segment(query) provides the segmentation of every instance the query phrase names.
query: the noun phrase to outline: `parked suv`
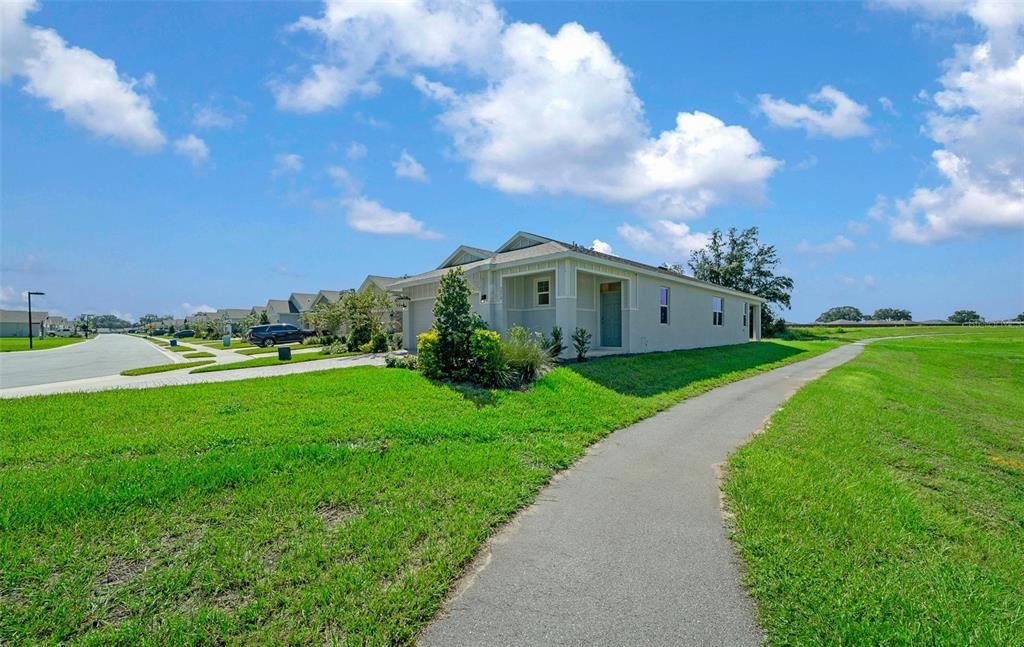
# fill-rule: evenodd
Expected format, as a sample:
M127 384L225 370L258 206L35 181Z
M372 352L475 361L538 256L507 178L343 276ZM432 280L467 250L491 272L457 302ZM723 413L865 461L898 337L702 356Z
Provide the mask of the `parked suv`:
M172 337L179 338L194 337L195 335L194 330L181 330L174 333Z
M304 332L296 326L288 324L272 324L268 325L261 325L250 328L245 338L252 344L267 347L269 347L279 343L300 342L304 340Z

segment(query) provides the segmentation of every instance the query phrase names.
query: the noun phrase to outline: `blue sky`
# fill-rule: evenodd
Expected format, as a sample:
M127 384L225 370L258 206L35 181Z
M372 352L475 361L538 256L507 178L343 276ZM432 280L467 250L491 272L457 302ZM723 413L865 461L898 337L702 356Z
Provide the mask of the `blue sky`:
M198 307L247 307L294 292L356 287L367 273L399 275L431 269L460 243L493 248L520 228L652 263L683 262L711 228L758 226L797 283L787 320L808 321L832 305L910 308L917 319L942 318L963 307L995 320L1024 312L1024 150L1022 10L1011 3L970 0L939 5L912 1L889 4L512 3L495 5L298 3L3 3L1 305L16 308L25 289L47 291L41 306L63 313L186 313Z

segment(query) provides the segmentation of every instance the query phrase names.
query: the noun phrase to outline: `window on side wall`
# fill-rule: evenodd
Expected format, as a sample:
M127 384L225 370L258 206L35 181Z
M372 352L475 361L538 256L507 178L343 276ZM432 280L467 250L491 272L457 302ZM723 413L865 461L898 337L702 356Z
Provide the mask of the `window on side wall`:
M550 305L550 280L540 280L536 282L536 304L539 306L543 306Z
M660 292L659 296L660 324L669 324L669 287L660 287L659 292Z
M744 327L748 325L749 310L750 304L744 301L743 308L743 325Z
M713 325L720 326L724 324L724 299L720 297L712 297Z

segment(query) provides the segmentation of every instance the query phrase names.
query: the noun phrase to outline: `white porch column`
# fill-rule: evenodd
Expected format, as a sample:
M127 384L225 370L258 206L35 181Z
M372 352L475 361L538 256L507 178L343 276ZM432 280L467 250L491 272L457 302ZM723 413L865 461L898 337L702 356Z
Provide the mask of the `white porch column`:
M577 273L575 259L563 259L557 262L555 280L555 325L561 328L565 349L560 357L570 357L574 354L571 348L571 337L577 326ZM545 331L546 334L551 331Z

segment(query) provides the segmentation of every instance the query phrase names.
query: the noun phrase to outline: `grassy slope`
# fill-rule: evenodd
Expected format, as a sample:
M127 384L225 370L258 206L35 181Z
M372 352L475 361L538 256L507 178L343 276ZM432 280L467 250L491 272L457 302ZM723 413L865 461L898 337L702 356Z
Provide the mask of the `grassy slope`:
M1024 334L1019 330L881 342L868 346L860 357L804 388L773 418L768 431L734 454L725 492L737 516L737 541L749 566L749 579L771 642L779 644L1024 644Z
M434 384L408 370L361 367L259 380L132 391L59 395L5 402L0 409L0 642L82 639L97 643L120 641L278 643L338 640L378 644L409 642L434 613L469 558L495 527L530 500L555 471L565 468L594 440L681 400L733 380L827 350L832 342L755 344L596 361L554 370L525 392L472 390Z
M253 359L223 364L218 364L196 369L191 373L201 373L250 368L286 364L291 364L330 359L356 355L360 353L342 353L330 355L317 353L306 353L302 354L293 354L291 360L279 360L276 355L269 357L257 357Z
M126 370L122 371L120 375L127 376L137 376L172 371L182 369L199 367L204 365L211 364L214 360L196 360L196 361L176 363L170 363Z
M57 337L34 338L32 350L40 350L60 347L84 341L84 338L76 337L67 338ZM29 351L29 341L27 338L15 337L0 337L0 352Z

